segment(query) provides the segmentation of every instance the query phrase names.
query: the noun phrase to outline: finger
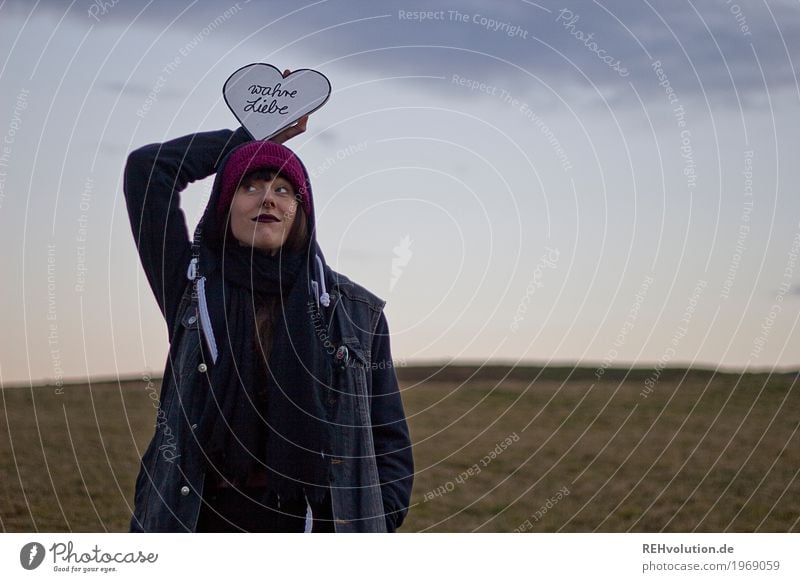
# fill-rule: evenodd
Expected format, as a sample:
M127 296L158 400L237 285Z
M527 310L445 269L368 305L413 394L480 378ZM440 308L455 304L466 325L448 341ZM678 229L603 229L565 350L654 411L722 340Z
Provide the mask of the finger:
M304 133L307 129L308 116L305 116L299 120L298 120L297 124L292 127L292 135L293 137L300 134Z
M306 130L307 125L309 118L308 114L300 118L299 118L297 122L288 129L291 129L297 133L300 133Z
M271 141L278 143L282 143L306 131L309 114L299 118L295 124L283 130L272 138Z
M281 131L270 140L279 143L283 143L288 140L295 136L299 133L294 126Z
M292 127L285 129L286 139L289 139L295 137L306 130L298 124Z

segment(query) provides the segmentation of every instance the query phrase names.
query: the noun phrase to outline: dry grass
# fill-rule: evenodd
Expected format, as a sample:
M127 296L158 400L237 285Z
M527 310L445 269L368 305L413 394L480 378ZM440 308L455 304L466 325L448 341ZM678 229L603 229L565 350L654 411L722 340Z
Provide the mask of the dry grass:
M800 423L800 400L796 375L714 374L702 371L666 370L650 396L640 395L648 370L609 370L600 382L586 369L484 368L459 367L436 372L435 368L400 369L403 394L415 446L416 478L411 511L402 531L511 531L518 527L530 531L798 531L800 515ZM155 412L144 380L68 386L58 395L51 386L2 389L2 411L0 415L0 527L5 531L126 531L139 457L152 434ZM485 459L497 444L513 434L518 440L486 463ZM566 486L569 493L537 516L536 512ZM477 463L481 472L465 479L456 478Z

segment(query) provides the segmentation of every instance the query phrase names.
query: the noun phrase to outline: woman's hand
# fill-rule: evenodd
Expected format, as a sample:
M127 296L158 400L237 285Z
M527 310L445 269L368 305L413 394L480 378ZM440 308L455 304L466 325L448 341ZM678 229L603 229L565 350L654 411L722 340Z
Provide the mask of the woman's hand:
M309 117L308 115L302 117L293 125L288 127L271 138L269 140L281 144L294 137L306 131L306 128Z
M292 138L305 132L306 131L309 115L305 115L298 120L295 124L286 128L271 138L269 140L277 143L282 144ZM283 73L284 78L292 72L287 68Z

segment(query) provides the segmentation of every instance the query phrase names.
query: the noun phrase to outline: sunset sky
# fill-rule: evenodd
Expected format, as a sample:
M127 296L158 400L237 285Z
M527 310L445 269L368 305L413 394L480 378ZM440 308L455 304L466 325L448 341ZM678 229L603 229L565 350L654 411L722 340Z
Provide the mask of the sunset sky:
M289 142L311 171L322 248L330 265L384 298L397 364L446 361L629 366L688 365L727 369L797 369L800 365L800 165L797 160L800 101L800 5L794 1L719 1L441 2L152 2L123 0L102 2L2 2L0 8L0 225L5 279L1 317L0 382L7 384L162 372L167 350L166 328L138 260L122 194L122 172L128 151L193 132L238 126L222 98L222 84L238 67L255 62L322 71L334 87L329 102L312 116L307 133ZM212 182L192 184L181 203L191 227L198 221Z

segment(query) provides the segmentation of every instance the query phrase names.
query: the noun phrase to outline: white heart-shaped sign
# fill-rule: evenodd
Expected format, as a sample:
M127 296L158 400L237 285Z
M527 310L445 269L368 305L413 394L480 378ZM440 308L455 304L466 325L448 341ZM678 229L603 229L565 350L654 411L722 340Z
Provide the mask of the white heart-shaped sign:
M311 69L297 69L285 77L275 66L262 63L253 63L239 69L228 78L223 87L223 95L227 104L242 125L254 140L262 140L270 138L305 115L317 110L328 100L331 90L330 82L323 74Z

